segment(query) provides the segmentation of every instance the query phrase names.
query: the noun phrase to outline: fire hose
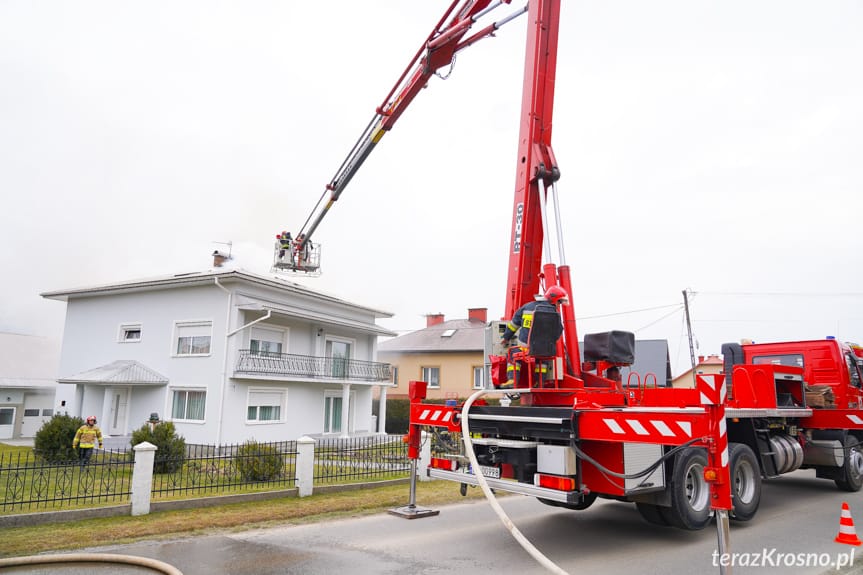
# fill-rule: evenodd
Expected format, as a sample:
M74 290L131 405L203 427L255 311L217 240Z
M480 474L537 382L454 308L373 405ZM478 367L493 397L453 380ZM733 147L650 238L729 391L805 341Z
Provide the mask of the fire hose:
M497 501L482 473L474 451L472 442L470 438L469 419L468 413L471 406L476 399L488 393L498 393L505 394L509 390L492 390L479 390L470 396L464 404L461 412L462 436L464 441L466 453L474 470L477 481L489 503L504 525L520 545L538 562L550 572L560 575L568 575L567 573L537 549L518 529ZM531 391L519 389L520 394Z
M168 564L155 559L143 557L115 554L87 553L75 553L71 554L60 554L17 557L0 559L0 568L53 564L86 563L100 563L133 565L147 568L166 575L183 575L180 570Z

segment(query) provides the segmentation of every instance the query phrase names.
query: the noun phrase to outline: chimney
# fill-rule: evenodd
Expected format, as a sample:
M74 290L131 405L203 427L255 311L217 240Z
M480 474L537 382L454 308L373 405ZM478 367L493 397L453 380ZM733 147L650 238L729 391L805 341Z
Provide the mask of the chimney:
M212 253L213 261L213 267L217 268L222 267L224 262L229 258L217 250Z
M444 314L440 313L435 314L426 314L427 322L427 328L443 323L445 321Z
M705 358L703 355L699 355L698 358L698 363L700 364L704 362Z
M468 316L469 320L477 320L487 324L487 308L468 308Z

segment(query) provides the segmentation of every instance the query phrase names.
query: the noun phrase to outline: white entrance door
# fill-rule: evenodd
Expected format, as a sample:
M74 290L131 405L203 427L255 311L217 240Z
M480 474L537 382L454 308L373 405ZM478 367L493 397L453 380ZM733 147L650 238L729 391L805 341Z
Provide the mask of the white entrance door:
M15 418L15 407L0 407L0 439L11 439L13 436L13 430Z
M128 389L124 388L112 388L109 418L107 429L108 435L126 435L126 416L128 404Z

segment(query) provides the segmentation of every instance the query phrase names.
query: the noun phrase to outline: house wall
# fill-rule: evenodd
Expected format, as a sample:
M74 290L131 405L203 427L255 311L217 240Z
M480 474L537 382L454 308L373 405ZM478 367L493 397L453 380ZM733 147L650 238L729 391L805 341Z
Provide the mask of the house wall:
M153 410L164 417L170 414L171 391L176 388L207 389L207 411L216 397L217 386L225 355L224 338L217 335L225 332L227 294L213 286L196 286L166 290L119 294L111 296L73 298L68 301L63 346L59 371L61 379L123 359L136 360L169 378L168 386L146 387L133 385L125 433L138 428ZM74 386L61 383L56 409L78 415L95 414L103 420L105 412L105 386ZM213 322L210 354L198 357L175 357L175 321L201 320ZM215 437L217 420L208 416L204 423L177 423L178 432L187 437ZM141 339L134 342L122 342L120 338L122 324L141 324ZM135 398L147 398L149 405L140 404ZM65 407L58 405L63 399L68 403Z
M258 381L232 378L239 350L248 349L252 326L284 330L283 353L324 356L328 337L351 341L353 360L375 361L377 335L339 324L346 321L375 324L375 312L329 300L232 280L221 283L225 290L214 284L95 296L68 299L65 334L59 372L61 379L120 360L135 360L169 378L169 385L59 385L56 409L75 415L97 414L104 432L107 428L111 390L126 388L129 394L124 435L142 426L154 411L164 420L171 420L173 395L176 390L207 390L204 422L174 421L178 432L189 443L236 443L252 438L261 441L283 440L324 433L324 391L332 391L341 397L342 385L288 381ZM210 354L197 357L176 357L175 321L211 321ZM250 387L261 389L287 389L281 422L246 422ZM371 386L352 385L353 431L372 431ZM120 337L122 324L140 324L141 340L123 343ZM240 309L267 305L286 310L228 335L233 331L265 316L265 311ZM316 317L308 319L289 316L291 308Z
M398 368L398 379L397 386L388 390L387 397L392 398L400 398L407 397L409 381L414 380L422 380L422 367L440 367L440 389L429 388L427 394L428 399L444 399L449 394L456 393L458 397L465 398L475 391L473 387L473 367L480 367L484 365L483 354L479 351L474 352L402 353L379 351L379 361L390 363Z

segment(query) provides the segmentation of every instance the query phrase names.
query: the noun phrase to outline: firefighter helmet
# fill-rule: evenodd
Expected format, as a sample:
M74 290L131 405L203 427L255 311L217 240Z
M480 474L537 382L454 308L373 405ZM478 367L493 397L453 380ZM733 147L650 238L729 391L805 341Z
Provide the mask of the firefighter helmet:
M563 304L567 304L569 303L567 291L559 286L552 286L545 292L544 297L545 300L554 305Z
M93 415L91 415L86 418L86 422L89 423L92 421L95 424L97 420L97 418Z

